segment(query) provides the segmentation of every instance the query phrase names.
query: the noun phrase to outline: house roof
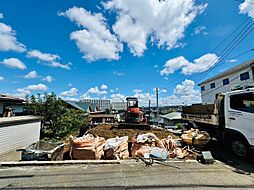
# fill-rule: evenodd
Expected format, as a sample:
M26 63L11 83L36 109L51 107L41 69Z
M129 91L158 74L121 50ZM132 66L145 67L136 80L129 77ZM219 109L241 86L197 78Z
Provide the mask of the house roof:
M78 109L87 112L85 111L94 112L98 111L97 105L96 103L92 103L79 101L73 101L65 100L65 102Z
M230 69L223 72L208 79L198 84L200 86L206 83L208 83L219 78L224 77L227 75L231 74L238 71L248 67L254 65L254 59L253 59L251 60L250 60L241 64L238 65Z
M76 103L78 102L65 100L65 102L78 109L83 111L87 111L87 109L85 109L79 105Z
M171 120L178 119L182 119L181 114L181 112L172 112L170 113L165 115L161 115L160 117L165 118Z
M8 95L2 94L0 94L0 102L7 102L5 101L9 102L13 102L20 103L24 102L24 100L19 98L13 97Z

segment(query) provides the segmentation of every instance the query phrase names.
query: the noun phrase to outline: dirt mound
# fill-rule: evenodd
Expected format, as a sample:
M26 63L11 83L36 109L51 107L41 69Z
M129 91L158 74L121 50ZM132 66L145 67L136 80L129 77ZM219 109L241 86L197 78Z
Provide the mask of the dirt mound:
M179 137L166 130L160 129L152 129L148 130L132 129L131 128L125 129L121 129L116 126L101 124L103 125L99 125L89 130L92 133L105 138L106 139L110 138L114 138L117 136L121 137L123 136L127 136L129 137L129 141L131 141L133 137L136 133L145 133L149 132L153 133L160 139L166 138L169 135L171 135L173 139L175 139L179 138Z

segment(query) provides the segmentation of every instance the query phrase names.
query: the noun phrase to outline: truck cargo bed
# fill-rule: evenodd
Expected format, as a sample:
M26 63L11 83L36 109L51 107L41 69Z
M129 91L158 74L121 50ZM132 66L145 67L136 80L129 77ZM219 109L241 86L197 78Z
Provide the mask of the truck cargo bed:
M199 104L197 104L195 105L183 107L182 114L182 118L185 120L199 123L203 123L213 125L217 125L219 124L218 115L216 110L214 106L214 104L209 104L205 105Z

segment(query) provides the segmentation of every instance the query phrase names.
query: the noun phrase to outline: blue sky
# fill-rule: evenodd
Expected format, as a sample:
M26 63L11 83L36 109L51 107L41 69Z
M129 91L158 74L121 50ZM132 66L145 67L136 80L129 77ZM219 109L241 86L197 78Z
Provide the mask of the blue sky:
M148 99L155 100L154 87L160 87L160 105L181 104L187 104L201 101L197 84L209 77L252 58L254 53L252 52L233 58L237 55L254 48L253 32L249 34L224 61L199 80L194 80L203 72L209 69L214 61L230 41L230 39L213 51L212 50L236 28L248 18L253 17L254 0L247 0L243 3L232 0L209 0L205 1L195 0L168 0L164 1L150 0L110 0L106 1L92 0L71 0L65 1L57 0L53 1L47 0L40 1L26 0L1 0L0 5L0 78L1 92L21 97L27 95L48 92L54 92L63 98L70 99L95 98L103 98L121 101L127 96L137 96L143 105L148 104Z

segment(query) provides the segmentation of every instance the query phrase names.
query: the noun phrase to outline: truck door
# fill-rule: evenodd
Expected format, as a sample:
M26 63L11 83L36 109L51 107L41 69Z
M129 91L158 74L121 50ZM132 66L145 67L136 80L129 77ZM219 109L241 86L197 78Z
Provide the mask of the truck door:
M246 138L249 143L249 144L253 145L254 143L254 93L252 92L243 92L245 93L240 93L232 95L231 94L229 98L228 115L226 119L226 126L229 128L234 129L242 133Z

